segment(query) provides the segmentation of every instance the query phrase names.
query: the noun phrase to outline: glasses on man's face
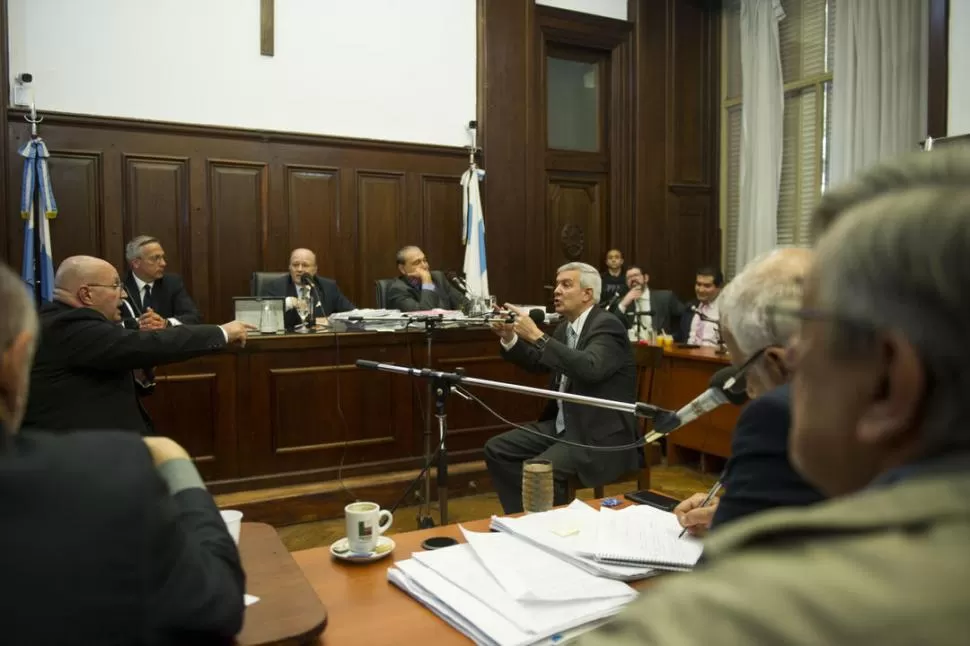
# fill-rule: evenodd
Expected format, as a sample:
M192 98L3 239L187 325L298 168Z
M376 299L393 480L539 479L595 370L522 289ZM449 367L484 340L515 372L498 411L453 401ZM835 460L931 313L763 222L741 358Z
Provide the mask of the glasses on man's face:
M762 358L767 351L772 348L779 348L780 346L771 344L763 347L755 352L739 367L732 379L725 383L725 389L732 393L741 394L745 392L746 388L746 380L742 379L755 363Z
M90 283L85 285L88 287L99 287L104 288L111 289L118 292L122 288L122 284L119 280L114 283L110 284L98 284Z

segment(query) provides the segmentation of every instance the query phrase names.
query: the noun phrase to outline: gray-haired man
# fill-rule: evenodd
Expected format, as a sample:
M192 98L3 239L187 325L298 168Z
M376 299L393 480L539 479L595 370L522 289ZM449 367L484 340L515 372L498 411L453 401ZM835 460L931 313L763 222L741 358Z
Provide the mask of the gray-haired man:
M129 269L124 281L128 305L123 305L122 311L137 320L141 329L158 329L175 325L202 323L202 317L193 300L185 288L182 278L176 274L166 272L167 263L165 253L158 239L147 235L139 235L126 244L126 259ZM124 311L130 306L131 312Z
M660 582L611 622L577 640L582 646L649 644L966 644L970 629L970 558L970 386L969 301L965 295L970 273L970 151L964 148L921 153L870 171L824 196L818 219L833 222L819 243L800 307L777 307L770 318L775 325L795 324L798 334L788 357L793 368L793 421L789 449L796 470L834 499L805 508L764 512L712 534L705 544L707 562L701 571Z
M565 318L551 335L545 334L524 312L510 305L505 306L519 314L514 324L495 323L492 330L500 337L503 357L530 372L552 374L550 388L581 395L633 402L636 395L636 371L634 359L624 326L615 316L596 306L600 299L601 277L595 267L582 263L571 263L558 268L554 296L555 310ZM637 467L638 454L636 450L606 452L572 447L556 442L559 438L586 445L615 446L634 442L637 436L635 419L632 414L551 400L538 421L491 438L485 445L485 458L496 490L506 513L521 512L522 461L533 457L552 461L556 481L556 504L565 503L565 481L574 474L587 487L604 484Z

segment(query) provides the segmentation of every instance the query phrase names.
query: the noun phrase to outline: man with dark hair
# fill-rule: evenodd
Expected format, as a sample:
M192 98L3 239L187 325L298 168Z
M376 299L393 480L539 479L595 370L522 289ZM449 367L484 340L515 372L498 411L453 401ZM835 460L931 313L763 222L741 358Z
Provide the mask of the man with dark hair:
M717 300L724 283L724 278L721 270L712 266L705 266L697 269L695 281L695 290L696 300L688 304L688 310L693 312L693 316L687 315L681 318L681 337L689 344L699 346L717 347L720 343L719 318L719 310Z
M964 340L970 324L970 300L965 296L970 274L970 152L965 147L920 153L874 168L824 194L817 216L831 224L818 243L816 257L806 279L802 303L771 308L768 328L797 330L785 360L792 370L792 425L788 451L796 471L831 499L808 507L763 512L714 532L704 543L705 566L695 572L661 581L609 623L577 640L581 646L629 646L633 644L908 644L964 645L970 632L970 561L967 556L970 533L970 347Z
M186 290L182 278L174 273L166 273L167 263L165 253L158 239L147 235L139 235L126 244L126 259L129 268L124 283L130 309L126 306L122 311L131 314L142 329L160 329L166 327L202 323L202 318L193 300Z
M628 290L619 302L610 310L620 317L629 330L628 334L631 341L649 340L651 331L658 333L674 333L674 322L685 312L685 307L670 290L649 290L649 275L637 265L632 265L627 269L625 278Z
M230 644L243 623L245 578L236 547L188 454L172 440L103 430L64 434L19 430L30 387L31 363L38 338L38 319L20 277L0 263L0 537L0 641L11 646L58 646L62 644Z
M599 304L609 308L615 305L628 289L624 274L624 259L621 250L613 248L607 252L605 262L607 270L601 273L602 285L602 291Z
M433 310L431 309L458 310L465 304L467 299L456 288L452 286L440 271L431 271L426 256L420 248L410 245L399 250L396 256L397 265L400 276L387 287L387 308L399 310L403 312Z

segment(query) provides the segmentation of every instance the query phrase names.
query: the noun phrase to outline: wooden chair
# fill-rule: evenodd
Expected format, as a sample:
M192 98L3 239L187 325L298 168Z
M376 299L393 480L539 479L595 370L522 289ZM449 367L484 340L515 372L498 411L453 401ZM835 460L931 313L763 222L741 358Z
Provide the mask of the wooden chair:
M637 393L640 401L648 402L652 401L656 373L661 367L664 354L662 347L643 344L634 345L637 368ZM650 489L650 470L654 445L650 444L643 447L640 451L640 464L637 470L621 474L614 482L636 481L638 490ZM571 476L567 482L567 500L574 500L577 489L585 488L576 476ZM644 419L638 419L639 434L643 436L649 431L652 421ZM598 485L593 487L594 498L604 498L605 485Z

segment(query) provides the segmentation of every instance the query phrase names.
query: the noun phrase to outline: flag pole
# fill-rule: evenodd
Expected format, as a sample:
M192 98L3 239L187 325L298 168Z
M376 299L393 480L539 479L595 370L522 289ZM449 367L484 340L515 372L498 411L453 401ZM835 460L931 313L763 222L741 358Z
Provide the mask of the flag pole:
M33 289L35 302L38 307L43 303L41 279L41 229L42 221L40 191L39 182L35 181L33 187L33 205L30 215L34 227L33 246L33 265L32 269L33 281ZM31 139L35 141L38 137L38 124L42 122L43 118L38 118L34 101L31 97L30 115L24 117L27 122L31 124Z

